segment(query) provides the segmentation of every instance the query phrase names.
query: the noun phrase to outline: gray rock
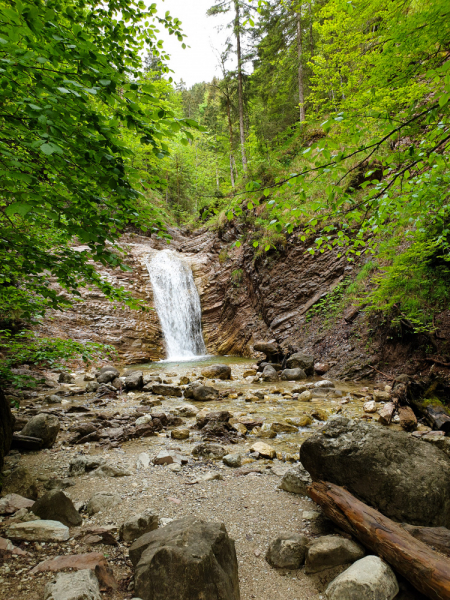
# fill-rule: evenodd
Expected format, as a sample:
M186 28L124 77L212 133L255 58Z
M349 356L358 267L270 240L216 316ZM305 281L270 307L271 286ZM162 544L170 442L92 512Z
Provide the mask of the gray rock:
M357 561L365 556L365 552L363 548L355 542L342 537L332 536L325 536L315 540L308 549L306 560L305 573L315 573L337 566Z
M58 383L71 384L73 384L75 380L75 378L71 375L68 373L63 372L59 375L58 382Z
M195 417L199 411L199 409L194 406L190 404L185 404L185 405L177 407L174 409L177 415L187 417Z
M237 561L234 542L229 538L224 524L204 522L194 517L184 517L169 524L138 539L139 550L133 545L130 549L130 558L136 567L135 584L135 594L144 600L236 600L240 598Z
M125 388L129 391L132 390L142 389L143 385L143 375L141 371L135 371L130 374L125 378L124 383Z
M283 475L279 488L291 493L299 494L303 496L308 496L307 488L312 482L310 475L302 465L300 463L286 471L287 472Z
M265 354L265 355L269 357L274 355L278 353L279 351L277 346L275 343L267 342L258 342L254 344L253 349L257 352L261 352Z
M214 365L204 368L201 372L202 376L206 378L212 379L216 379L227 380L231 379L231 367L223 364Z
M195 446L192 451L192 456L198 456L203 458L222 459L227 453L224 447L218 444L204 442Z
M154 513L151 509L148 509L141 514L130 519L121 526L119 532L120 539L126 542L133 542L140 537L145 534L155 530L159 527L159 516Z
M297 381L302 380L307 378L307 376L304 370L300 368L294 368L290 369L286 369L282 371L280 377L282 380L291 381Z
M153 464L157 465L186 464L188 463L188 459L180 454L180 453L174 450L161 450L158 454L153 460Z
M164 384L153 384L152 387L152 393L156 395L175 397L182 397L183 393L181 387Z
M49 491L54 490L62 490L66 489L75 485L75 484L71 479L67 478L50 478L44 485L45 489Z
M42 413L31 418L27 423L21 432L21 435L39 438L43 440L43 448L51 448L55 442L60 428L60 424L58 419L56 416Z
M102 374L109 371L113 372L117 378L120 374L120 373L118 369L110 365L111 366L106 366L101 368L99 372L99 374Z
M187 385L187 386L184 391L184 397L187 399L192 399L194 398L193 393L194 388L197 387L201 387L202 385L199 381L195 381Z
M62 399L62 398L55 394L54 395L50 395L45 397L45 401L49 404L57 404L61 403Z
M264 368L262 375L262 379L267 382L274 382L278 381L278 374L274 367L270 365L266 365Z
M196 386L192 388L192 398L196 401L201 401L201 402L217 400L219 394L218 390L208 386L199 385L201 386Z
M96 469L105 463L105 459L99 457L81 456L77 456L70 461L69 468L69 477L79 476L85 473Z
M99 585L97 578L92 570L86 569L68 573L58 573L54 582L51 582L46 585L44 591L44 600L101 600Z
M93 382L88 382L85 389L86 391L86 393L93 393L97 391L99 387L99 383L97 382L91 381Z
M16 494L31 500L37 500L38 496L38 489L37 482L26 467L19 466L8 476L4 479L3 484L2 491L4 495L12 494Z
M98 513L98 512L106 510L113 507L117 505L121 502L121 497L117 494L109 492L98 492L92 496L87 505L87 513L91 516Z
M53 490L48 492L34 504L31 510L32 512L43 520L58 521L69 527L73 526L77 526L81 524L82 520L81 516L75 508L70 498L69 498L60 490Z
M348 569L342 573L330 583L326 591L326 596L327 600L391 600L396 597L399 591L399 587L395 575L390 567L377 556L370 555L356 562Z
M289 357L286 362L287 369L293 369L298 368L303 369L308 376L312 376L314 373L314 357L302 352L298 352Z
M450 528L450 464L446 455L439 449L416 439L406 432L399 432L359 422L354 422L344 417L339 417L331 420L302 444L300 454L301 461L314 481L327 481L345 487L359 498L375 507L387 516L397 521L418 525Z
M7 528L6 533L7 537L15 540L51 542L56 541L67 541L70 536L69 528L65 525L58 521L46 520L37 520L23 523L17 523L12 525Z
M237 468L241 466L242 464L242 455L239 453L231 453L233 454L228 454L223 457L223 460L224 464L228 466L233 468Z
M117 376L115 372L115 371L110 370L99 374L97 378L97 383L100 384L105 384L110 383L115 380Z
M126 477L131 475L131 473L113 465L107 464L102 464L96 469L92 473L93 476L104 477Z
M304 562L307 548L308 540L304 535L296 534L284 534L279 537L270 543L266 556L266 561L273 567L278 568L299 569Z

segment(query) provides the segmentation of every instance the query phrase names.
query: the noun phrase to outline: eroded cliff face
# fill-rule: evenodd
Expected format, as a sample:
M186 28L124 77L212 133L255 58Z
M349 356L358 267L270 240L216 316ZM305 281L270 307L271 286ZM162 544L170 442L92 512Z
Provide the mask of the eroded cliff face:
M202 305L204 337L209 353L254 356L252 347L256 340L275 340L285 348L289 346L309 348L317 354L315 346L323 341L305 331L305 316L308 309L322 296L334 288L352 269L344 258L330 252L312 256L306 252L306 246L293 236L283 249L255 261L253 250L244 246L236 249L230 245L235 233L229 229L222 235L201 229L189 235L177 229L170 232L173 237L170 247L181 253L192 268ZM108 343L116 347L122 360L129 364L165 358L164 342L157 314L153 307L153 293L147 268L147 264L154 252L169 247L164 240L129 234L122 239L122 246L128 251L128 263L134 270L128 273L103 269L102 273L109 280L131 291L146 303L148 311L134 311L107 301L100 292L85 290L82 294L83 302L78 302L73 309L63 313L52 312L39 328L41 334ZM319 351L332 362L335 353L345 351L342 340L336 341L339 347L335 349L332 342Z

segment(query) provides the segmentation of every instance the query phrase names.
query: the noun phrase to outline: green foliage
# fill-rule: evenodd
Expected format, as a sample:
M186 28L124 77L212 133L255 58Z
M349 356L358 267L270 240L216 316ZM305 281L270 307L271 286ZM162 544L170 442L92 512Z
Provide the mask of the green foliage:
M231 279L232 283L235 287L239 287L242 282L243 278L243 270L241 269L236 269L232 271L231 275Z
M323 324L326 325L332 321L336 316L336 315L342 311L343 299L347 288L351 281L349 277L345 277L342 281L337 284L330 292L326 294L309 309L306 316L306 321L310 322L314 317L319 316L323 318Z
M0 330L0 350L7 356L0 361L0 385L12 385L16 387L32 387L36 386L36 380L30 376L14 373L13 368L25 364L54 369L64 369L66 361L81 358L86 364L106 357L115 357L117 351L112 346L90 342L78 342L68 339L35 337L33 333L26 331L13 335L9 330Z

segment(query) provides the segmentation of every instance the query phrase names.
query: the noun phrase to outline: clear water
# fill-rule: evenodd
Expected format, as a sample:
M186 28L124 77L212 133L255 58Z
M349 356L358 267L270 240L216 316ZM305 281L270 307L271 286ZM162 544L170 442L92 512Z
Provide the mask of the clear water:
M207 351L203 338L201 323L201 304L190 266L183 260L177 252L170 250L164 250L156 253L147 265L153 289L155 306L161 325L165 341L167 356L167 361L188 361L206 355Z

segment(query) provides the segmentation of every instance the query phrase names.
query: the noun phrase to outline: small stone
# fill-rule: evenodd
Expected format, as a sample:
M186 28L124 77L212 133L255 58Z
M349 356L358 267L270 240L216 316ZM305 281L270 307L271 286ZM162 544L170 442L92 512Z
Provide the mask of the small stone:
M278 381L278 374L276 370L270 365L266 365L264 368L262 375L262 379L267 382L274 382Z
M374 390L373 393L373 399L378 402L389 402L391 398L391 396L389 392L378 390Z
M318 375L322 375L326 373L331 368L329 364L327 363L322 363L318 362L314 364L314 370Z
M53 394L55 395L50 395L45 397L45 401L49 404L57 404L61 403L62 399L62 398L57 395Z
M290 423L294 425L299 428L307 427L312 424L313 421L311 417L307 415L304 415L300 417L290 417L286 418L286 422Z
M141 468L148 468L150 464L150 457L148 453L144 452L140 454L139 454L136 465L138 469Z
M207 442L196 445L192 451L192 456L198 456L203 458L222 459L227 453L224 447L218 444L206 443Z
M308 540L304 535L296 534L284 534L279 537L270 543L266 556L266 560L271 566L276 568L299 569L304 562Z
M245 371L244 370L243 376L244 378L249 377L253 377L257 375L257 371L253 369L249 369Z
M151 509L148 509L141 514L132 518L124 523L120 528L119 533L120 539L126 542L133 542L141 536L158 528L159 526L159 516L154 513Z
M47 584L44 591L44 600L101 600L99 583L94 571L86 569L74 572L66 573L58 573L55 581Z
M237 468L241 467L242 463L242 455L239 453L231 453L233 454L228 454L222 458L225 465L232 468Z
M232 424L233 429L234 429L240 434L245 436L248 432L248 431L244 424L240 423L236 423Z
M206 482L218 480L223 480L223 477L221 473L214 472L210 472L205 475L197 479L196 482L200 483L201 482Z
M34 501L24 497L17 494L12 493L1 499L0 500L0 515L8 515L13 514L22 509L27 509L34 505Z
M87 505L87 513L91 516L98 513L98 512L106 510L115 506L121 503L121 497L117 494L109 492L97 492L92 496Z
M299 430L296 429L298 428L293 425L287 423L279 422L275 422L271 424L271 429L277 433L295 433Z
M311 412L311 416L315 419L319 421L327 421L328 419L328 414L323 410L319 409L315 409L315 410Z
M173 439L184 440L189 438L190 434L190 432L188 428L178 428L171 431L171 436Z
M312 395L311 391L307 390L306 390L301 393L300 393L298 397L298 401L304 402L308 402L311 400L312 396Z
M135 421L135 425L144 425L151 422L152 420L152 415L150 414L148 414L141 417L140 417Z
M375 401L373 400L366 402L363 407L364 411L367 413L375 413L377 410L377 406Z
M269 445L262 442L256 442L250 449L251 452L255 452L259 453L260 456L271 459L275 458L276 454L276 452L274 448Z
M277 434L276 433L272 428L271 424L265 423L259 428L256 428L253 430L255 434L259 437L270 439L271 439L275 438Z
M187 459L181 456L178 452L171 450L161 450L157 456L153 460L154 465L170 465L175 463L180 465L187 463Z
M362 558L365 554L364 549L357 543L347 539L335 536L325 536L315 540L308 549L305 566L305 573L315 573L340 565L354 562Z
M76 381L75 380L74 376L68 373L63 372L61 373L60 374L58 380L59 383L72 384Z
M29 522L13 524L6 531L6 537L17 540L42 542L65 541L70 538L69 528L58 521L46 520L38 520Z
M394 413L395 409L395 405L391 402L387 402L378 412L379 416L379 421L381 424L386 426L390 424L392 420Z
M303 496L307 496L307 487L313 483L309 474L303 466L300 464L289 469L284 475L279 487L284 490L291 493L299 494Z
M310 510L312 511L303 511L302 514L302 519L312 521L317 519L322 516L322 512Z
M102 477L122 477L131 476L131 473L113 465L107 464L100 465L96 470L95 469L92 473L93 476Z
M331 582L326 590L326 596L327 600L347 600L354 598L360 600L371 600L375 599L386 600L393 600L397 595L399 591L399 587L395 574L389 566L377 556L370 555L357 561L348 569L342 573Z
M170 470L175 473L178 473L182 471L182 467L181 465L177 463L173 463L168 466L169 470Z
M333 388L335 387L334 383L329 380L323 380L316 382L314 385L315 388Z
M185 404L185 405L177 407L174 410L177 415L187 417L195 417L199 411L200 410L196 407L190 404Z

